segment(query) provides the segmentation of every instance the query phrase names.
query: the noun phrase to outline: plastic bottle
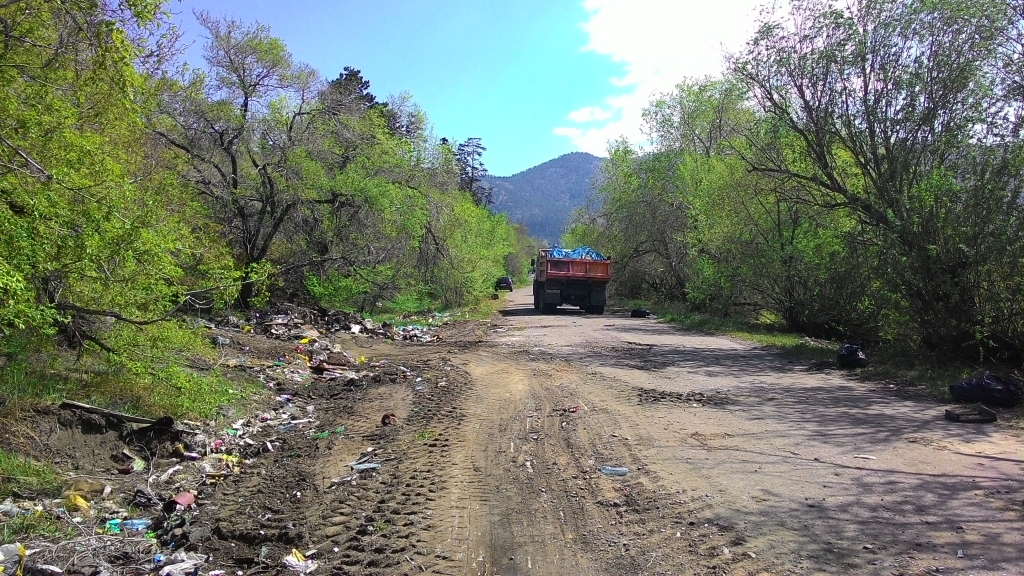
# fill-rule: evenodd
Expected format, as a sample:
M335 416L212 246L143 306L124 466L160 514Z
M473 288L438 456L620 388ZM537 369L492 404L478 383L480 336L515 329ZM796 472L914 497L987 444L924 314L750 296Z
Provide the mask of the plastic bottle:
M612 476L626 476L630 469L624 467L606 466L602 466L598 468L599 472L605 475Z
M149 526L151 522L149 519L133 519L131 520L125 520L120 523L121 528L128 530L141 530Z

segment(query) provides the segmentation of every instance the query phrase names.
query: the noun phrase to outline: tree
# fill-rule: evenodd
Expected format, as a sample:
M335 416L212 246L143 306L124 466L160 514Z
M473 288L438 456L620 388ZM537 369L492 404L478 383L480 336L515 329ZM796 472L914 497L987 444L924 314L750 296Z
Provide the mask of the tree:
M1016 182L1020 142L1004 129L1006 107L998 98L992 71L998 67L999 41L1012 27L1005 4L997 0L966 3L953 0L935 2L858 0L842 10L830 2L811 0L793 3L788 15L767 18L745 50L732 60L732 68L759 107L795 139L783 145L763 140L747 161L760 173L806 184L796 201L853 215L863 230L861 241L877 244L883 263L882 277L891 291L890 303L913 327L913 336L930 349L962 350L1013 347L1010 326L996 321L999 299L1020 299L1020 265L1006 255L1020 253L1021 191Z
M492 189L484 183L488 173L482 161L482 156L486 149L482 144L480 138L470 138L458 144L455 150L455 159L457 163L459 175L459 189L469 193L477 204L488 207L492 202Z
M311 188L304 184L310 116L316 105L319 86L316 72L306 65L294 62L284 45L264 25L247 26L236 20L219 20L201 12L196 17L210 36L203 53L209 71L184 71L176 78L166 77L163 82L164 93L160 101L160 115L153 121L153 132L167 144L183 154L189 167L184 175L211 209L245 273L237 301L244 307L250 306L257 291L257 282L267 274L268 257L276 236Z
M216 245L208 246L204 228L189 221L196 213L196 206L178 193L164 166L152 155L139 119L148 104L146 78L138 72L164 56L156 30L160 21L157 3L17 0L0 4L0 86L0 204L0 338L21 331L58 333L65 343L79 349L93 346L114 353L105 336L123 325L146 325L169 317L206 278L199 269L219 270Z

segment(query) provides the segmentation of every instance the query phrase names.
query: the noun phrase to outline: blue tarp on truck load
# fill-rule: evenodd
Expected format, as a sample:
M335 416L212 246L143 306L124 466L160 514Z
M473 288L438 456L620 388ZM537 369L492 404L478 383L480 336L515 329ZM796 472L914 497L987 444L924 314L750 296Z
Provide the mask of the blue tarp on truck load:
M548 253L548 257L552 258L567 259L607 260L606 258L596 251L587 246L581 246L572 250L568 250L557 247L551 248Z

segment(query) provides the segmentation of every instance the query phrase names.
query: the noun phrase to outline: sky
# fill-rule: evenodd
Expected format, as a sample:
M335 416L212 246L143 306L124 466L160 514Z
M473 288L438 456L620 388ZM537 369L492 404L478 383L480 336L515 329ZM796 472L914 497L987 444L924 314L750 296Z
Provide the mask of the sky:
M338 77L345 65L359 69L380 101L405 90L425 112L437 137L461 140L477 136L488 149L482 158L491 175L508 176L564 154L578 150L605 157L609 141L623 137L641 145L641 112L656 94L668 92L684 78L721 73L725 52L739 50L753 32L757 8L766 0L265 0L171 0L167 6L191 47L185 54L190 65L201 66L202 31L192 15L197 10L269 26L273 35L284 41L295 59L312 65L328 80Z

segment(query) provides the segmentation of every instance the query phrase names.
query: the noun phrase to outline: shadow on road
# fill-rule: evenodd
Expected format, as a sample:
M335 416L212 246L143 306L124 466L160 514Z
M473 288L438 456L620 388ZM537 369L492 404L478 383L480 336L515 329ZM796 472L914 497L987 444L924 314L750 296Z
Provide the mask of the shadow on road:
M532 304L526 305L507 305L499 311L500 315L505 317L512 316L553 316L557 315L568 316L581 316L585 315L584 311L574 308L559 307L552 314L543 314L541 311L533 309ZM591 317L596 315L585 314Z
M710 523L731 508L729 523L754 524L770 533L772 523L798 535L799 556L806 555L840 573L890 573L880 567L894 557L948 566L976 574L982 566L1018 566L1020 557L1021 460L1005 449L1006 429L988 424L955 424L945 420L940 402L896 397L879 385L851 380L838 371L811 370L772 351L727 339L695 333L649 319L630 319L619 309L599 317L568 307L550 316L572 316L572 322L529 323L537 332L540 358L553 358L598 371L619 397L643 405L657 426L684 426L695 433L696 446L687 438L651 436L671 443L658 448L676 465L685 457L685 465L720 482L735 484L733 498L743 497L741 506L720 505L709 498L688 501L687 520L693 515ZM683 391L722 392L728 400L724 404L695 407ZM529 303L514 302L500 312L505 317L542 315ZM563 328L576 323L572 335L593 334L568 341L545 335L541 328ZM666 391L670 394L645 394L649 390ZM753 509L761 522L748 516ZM955 558L961 548L966 558Z

